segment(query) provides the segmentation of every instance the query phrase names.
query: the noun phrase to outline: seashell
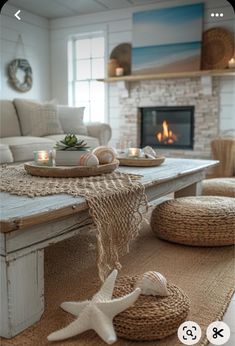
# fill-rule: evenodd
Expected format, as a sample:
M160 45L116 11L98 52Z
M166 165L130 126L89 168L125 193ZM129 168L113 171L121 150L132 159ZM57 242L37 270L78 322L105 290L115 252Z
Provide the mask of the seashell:
M90 166L95 166L99 165L99 161L96 155L95 154L88 152L90 153L86 153L84 154L80 157L79 164L82 166L87 166L92 167Z
M157 158L157 155L154 149L150 146L145 146L143 149L143 151L146 157L153 159Z
M91 152L96 155L98 159L100 164L106 164L110 163L114 161L116 157L116 152L113 148L104 146L100 146L96 148Z
M136 286L140 288L141 290L141 294L145 295L162 296L168 296L169 293L167 287L167 281L166 279L161 273L153 271L147 271L149 272L144 273L141 278L137 281Z

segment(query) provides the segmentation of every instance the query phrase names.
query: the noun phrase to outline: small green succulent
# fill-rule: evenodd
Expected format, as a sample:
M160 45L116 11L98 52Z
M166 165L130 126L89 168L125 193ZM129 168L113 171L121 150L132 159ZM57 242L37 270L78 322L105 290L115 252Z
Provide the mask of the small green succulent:
M56 143L55 148L57 150L77 151L85 151L89 149L86 142L84 142L84 140L79 139L76 135L72 134L67 134L64 139Z

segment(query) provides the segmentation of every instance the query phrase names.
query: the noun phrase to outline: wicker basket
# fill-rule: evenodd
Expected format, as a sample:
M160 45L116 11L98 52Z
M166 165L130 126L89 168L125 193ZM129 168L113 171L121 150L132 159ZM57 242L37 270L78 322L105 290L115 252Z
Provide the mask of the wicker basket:
M234 38L232 33L225 29L220 27L214 27L209 29L203 33L202 54L202 69L206 70L215 69L223 69L227 67L229 60L233 57L234 51Z
M213 169L213 176L216 177L231 177L235 175L235 139L233 138L215 138L211 143L212 154L212 158L215 160L220 160L219 165L216 165Z
M221 178L207 179L203 181L202 186L202 193L203 195L220 196L235 197L235 177L233 178Z
M203 196L199 197L188 197L175 199L164 202L156 207L152 212L151 221L151 226L154 233L160 238L173 242L187 245L200 246L217 246L230 245L234 244L235 236L234 232L235 228L235 199L228 197L218 197Z
M170 283L168 286L169 295L165 297L140 295L134 305L118 315L114 319L115 330L118 336L126 339L140 341L146 341L162 339L177 332L177 330L180 325L187 317L189 310L189 300L185 293L180 288ZM114 292L114 297L120 297L133 291L138 276L131 277L123 277L118 280Z

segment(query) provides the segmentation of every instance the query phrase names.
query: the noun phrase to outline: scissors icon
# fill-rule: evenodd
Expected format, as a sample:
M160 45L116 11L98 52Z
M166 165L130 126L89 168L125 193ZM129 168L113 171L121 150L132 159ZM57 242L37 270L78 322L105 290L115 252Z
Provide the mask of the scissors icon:
M221 334L224 329L221 329L219 330L215 327L212 329L214 333L213 336L214 339L217 339L218 336L223 337L225 336L222 334Z

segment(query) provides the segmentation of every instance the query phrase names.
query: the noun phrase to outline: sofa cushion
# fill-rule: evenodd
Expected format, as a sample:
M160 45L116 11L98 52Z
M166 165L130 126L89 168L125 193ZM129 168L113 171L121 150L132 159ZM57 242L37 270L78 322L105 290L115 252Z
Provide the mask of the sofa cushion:
M12 154L8 145L4 144L0 144L0 164L7 163L11 163L13 162L13 158Z
M76 107L62 106L58 106L58 114L61 125L64 132L65 133L69 134L70 133L76 133L80 135L87 135L87 129L83 121L84 111L85 107Z
M33 160L33 152L39 150L48 150L53 149L54 141L48 138L33 137L27 136L22 136L20 137L11 137L3 138L0 140L2 145L3 144L7 144L9 146L13 156L15 162L22 161L28 161Z
M19 122L17 115L16 110L12 101L6 100L0 100L0 137L21 136L21 134Z
M98 138L90 137L89 136L77 135L77 137L78 137L86 142L88 146L92 149L98 146L99 146L99 142ZM43 138L47 138L51 139L56 142L61 140L64 139L65 135L50 135Z
M57 107L54 102L48 102L43 104L38 102L29 100L21 99L14 99L14 103L16 107L20 122L21 129L24 136L45 136L51 134L62 134L63 132L59 119L58 120Z

